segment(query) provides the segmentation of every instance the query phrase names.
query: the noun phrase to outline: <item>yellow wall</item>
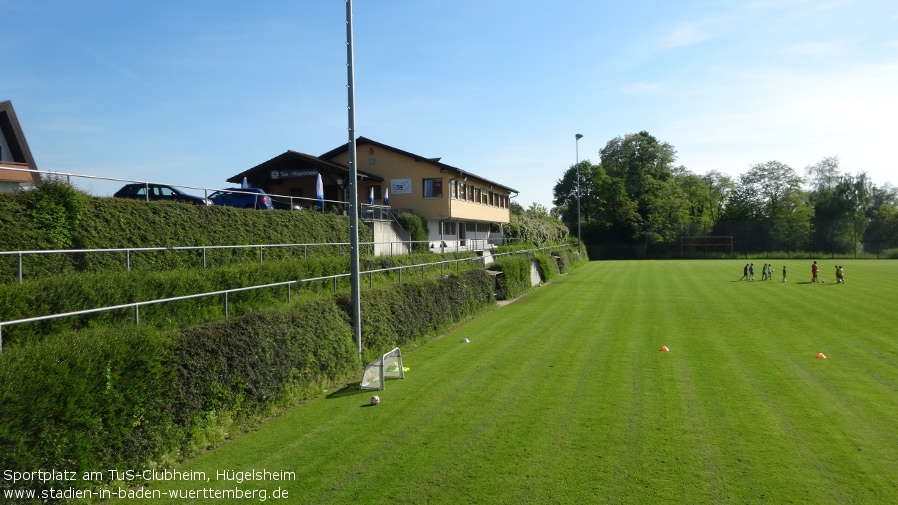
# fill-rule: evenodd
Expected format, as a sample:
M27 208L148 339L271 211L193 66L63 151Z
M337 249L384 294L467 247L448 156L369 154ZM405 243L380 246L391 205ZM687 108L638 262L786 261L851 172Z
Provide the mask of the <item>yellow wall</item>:
M381 195L389 188L391 180L412 178L410 194L401 194L389 193L389 206L396 208L407 208L426 219L444 219L448 218L505 223L510 222L510 213L506 203L506 208L468 201L451 199L451 179L456 176L455 170L441 174L439 166L423 161L418 161L390 150L361 143L357 148L358 170L370 172L384 178L383 182L362 181L359 185L359 201L367 204L369 196L369 187L373 185L381 185ZM424 198L424 179L440 179L442 184L442 197ZM481 188L485 191L492 191L504 197L504 203L509 201L509 193L501 189L489 189L491 184L468 175L467 184ZM348 166L348 153L343 153L331 160ZM382 200L374 203L381 204Z

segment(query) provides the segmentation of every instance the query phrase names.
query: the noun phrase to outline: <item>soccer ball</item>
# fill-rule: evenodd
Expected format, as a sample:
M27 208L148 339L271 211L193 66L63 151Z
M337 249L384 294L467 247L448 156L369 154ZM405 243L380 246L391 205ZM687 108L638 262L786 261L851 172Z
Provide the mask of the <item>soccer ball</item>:
M373 405L379 405L380 401L380 400L379 396L372 396L370 400L370 404Z

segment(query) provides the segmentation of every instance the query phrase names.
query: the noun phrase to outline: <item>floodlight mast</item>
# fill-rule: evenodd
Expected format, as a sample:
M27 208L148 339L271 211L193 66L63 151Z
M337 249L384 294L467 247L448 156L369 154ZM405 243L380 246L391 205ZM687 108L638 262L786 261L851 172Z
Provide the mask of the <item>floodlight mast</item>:
M577 227L578 249L578 256L582 256L581 235L581 221L580 198L580 182L579 159L578 144L583 135L578 133L575 136L576 170L576 176L577 184L576 182L577 204Z
M351 325L353 329L358 348L359 360L363 361L362 353L361 324L359 253L358 223L359 219L358 196L357 154L356 150L354 88L353 53L352 8L352 0L346 0L347 79L348 101L348 141L350 206L349 210L350 226L351 295L352 303Z

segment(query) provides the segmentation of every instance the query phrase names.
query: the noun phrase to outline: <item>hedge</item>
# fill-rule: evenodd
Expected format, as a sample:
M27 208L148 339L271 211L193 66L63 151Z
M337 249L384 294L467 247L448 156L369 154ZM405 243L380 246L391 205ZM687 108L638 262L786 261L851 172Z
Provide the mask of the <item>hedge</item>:
M362 335L365 362L371 361L385 352L397 346L402 347L433 335L450 325L473 315L494 302L491 277L482 269L464 271L438 279L431 279L380 289L366 290L361 293ZM351 313L351 301L348 294L339 294L336 301L346 313Z
M349 243L349 223L347 216L309 211L261 211L220 206L207 207L171 202L147 202L125 199L92 197L72 189L62 183L50 182L28 192L0 193L0 250L6 251L242 245L271 244ZM75 272L110 272L128 270L125 254L121 252L107 253L29 255L23 259L24 277L30 279ZM200 268L203 264L203 251L161 251L131 253L131 269L144 271L184 268ZM258 261L259 250L251 249L211 249L206 251L206 264L217 266L238 262ZM292 259L313 256L334 255L341 245L317 248L265 248L265 260ZM18 257L0 255L0 282L12 282L18 279ZM363 225L359 230L359 241L372 241L371 229Z
M171 403L175 369L170 366L175 335L144 328L105 328L63 335L39 343L6 349L0 356L0 468L16 471L48 469L91 471L144 465L171 451L179 439L172 421ZM20 487L40 490L55 486L89 487L91 483L79 480L75 482L19 482ZM8 480L0 479L0 489L14 486Z
M326 296L285 309L258 312L180 330L161 330L143 326L110 327L61 333L7 348L0 355L0 469L57 469L81 472L114 468L164 468L241 430L281 407L293 405L332 384L349 379L361 369L349 322L346 295ZM451 324L471 316L493 304L491 278L479 268L423 281L364 291L363 336L367 359L379 355L393 346L423 340ZM0 488L96 487L97 482L11 482L0 479Z
M502 255L498 257L490 269L504 273L497 279L507 299L516 298L531 288L531 262L536 261L542 281L547 282L561 274L568 272L581 262L589 261L586 255L580 256L574 244L566 247L552 249L551 253L541 252L532 252ZM533 246L510 246L510 250L529 250Z
M331 256L289 261L269 261L262 265L247 263L207 269L90 273L47 277L18 284L0 284L0 322L45 315L127 304L136 302L287 281L349 273L349 257ZM224 318L223 296L211 296L142 307L139 314L141 323L156 326L187 326ZM3 327L3 347L57 332L134 321L134 312L131 308ZM287 302L287 287L280 287L229 294L229 311L232 316ZM362 270L379 269L433 261L433 254L362 259L359 263ZM333 281L328 280L292 286L291 296L307 293L333 293ZM376 276L377 283L396 282L398 274L381 273ZM446 260L461 258L471 254L453 254L439 257ZM341 289L349 290L349 280L345 278L337 282ZM434 267L430 275L438 275L439 267Z
M537 252L533 254L533 258L537 263L540 275L544 282L548 282L557 277L560 273L558 262L555 257L550 254L542 252Z
M531 288L530 274L531 272L531 261L529 255L522 254L499 256L490 268L504 274L498 277L498 281L506 299L511 299L516 298Z

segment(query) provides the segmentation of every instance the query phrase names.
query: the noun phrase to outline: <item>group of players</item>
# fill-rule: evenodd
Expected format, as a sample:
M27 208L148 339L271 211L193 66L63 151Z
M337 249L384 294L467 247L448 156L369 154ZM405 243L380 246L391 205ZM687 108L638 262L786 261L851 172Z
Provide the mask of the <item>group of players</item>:
M836 283L844 284L844 276L843 267L840 265L835 265L835 273ZM819 282L819 268L815 260L812 265L812 283L816 283Z
M739 280L755 281L754 266L753 262L745 265L742 278ZM772 264L764 264L762 267L762 280L773 280L774 269ZM787 277L786 271L786 267L784 264L782 271L782 282L786 282Z
M750 263L745 265L741 280L755 281L754 263ZM762 280L772 280L774 272L773 264L764 264L762 267ZM821 282L819 279L819 267L816 260L814 261L811 268L812 278L811 282L816 283ZM844 278L843 267L840 265L835 265L835 273L836 283L844 284ZM787 270L785 264L782 268L782 283L787 282Z

